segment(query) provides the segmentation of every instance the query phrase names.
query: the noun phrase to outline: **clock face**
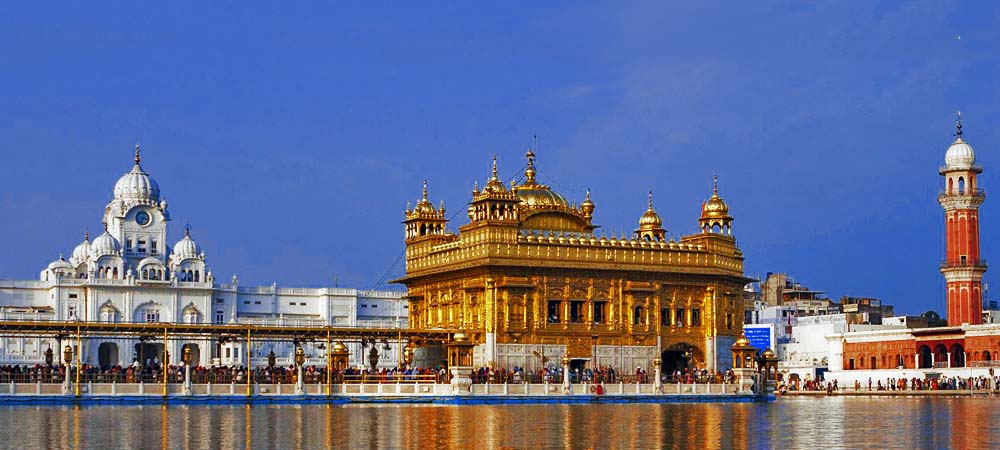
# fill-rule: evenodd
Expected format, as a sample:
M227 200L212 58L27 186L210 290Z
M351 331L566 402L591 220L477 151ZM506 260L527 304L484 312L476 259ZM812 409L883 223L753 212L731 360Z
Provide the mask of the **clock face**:
M150 218L149 214L144 211L141 211L136 214L135 218L137 223L144 226L148 224L150 222Z

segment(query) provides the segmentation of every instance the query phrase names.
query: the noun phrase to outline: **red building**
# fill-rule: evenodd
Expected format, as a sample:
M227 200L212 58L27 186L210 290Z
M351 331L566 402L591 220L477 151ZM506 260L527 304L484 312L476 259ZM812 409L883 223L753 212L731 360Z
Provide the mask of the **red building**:
M946 226L945 237L946 251L940 269L947 283L947 327L881 329L843 333L826 337L830 346L830 376L844 382L884 376L908 378L935 372L951 376L984 375L995 366L1000 355L1000 324L983 324L983 302L982 281L987 265L980 253L980 238L978 210L986 195L977 183L983 168L977 166L973 149L963 138L961 119L959 115L955 139L946 152L944 166L939 169L945 183L937 199L945 212Z
M945 211L946 227L946 248L945 259L941 264L940 269L946 280L947 309L946 316L949 325L956 326L964 323L973 325L982 323L982 279L987 267L980 254L978 210L985 197L984 191L978 187L978 176L983 170L977 166L973 149L962 137L962 125L959 117L955 139L945 154L945 165L938 171L944 178L945 185L938 197L938 201Z

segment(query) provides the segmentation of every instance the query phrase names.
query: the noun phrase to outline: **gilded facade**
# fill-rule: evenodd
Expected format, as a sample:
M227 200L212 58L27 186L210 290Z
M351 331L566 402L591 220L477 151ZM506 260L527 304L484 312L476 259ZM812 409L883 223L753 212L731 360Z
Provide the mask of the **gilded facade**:
M444 205L435 208L428 197L426 181L421 199L413 208L407 207L405 221L406 275L398 281L408 287L410 326L417 329L451 329L464 331L476 341L475 364L533 369L554 364L567 352L577 368L596 363L630 373L640 366L652 373L652 358L662 356L665 370L692 366L720 371L729 367L729 347L742 332L742 288L749 280L743 276L743 256L732 235L732 218L717 189L702 206L698 234L669 239L650 198L634 233L628 237L595 233L594 210L589 191L582 203L572 203L536 179L535 155L529 150L523 182L506 185L498 179L494 157L492 176L481 189L477 182L467 211L469 222L460 226L457 233L448 232Z

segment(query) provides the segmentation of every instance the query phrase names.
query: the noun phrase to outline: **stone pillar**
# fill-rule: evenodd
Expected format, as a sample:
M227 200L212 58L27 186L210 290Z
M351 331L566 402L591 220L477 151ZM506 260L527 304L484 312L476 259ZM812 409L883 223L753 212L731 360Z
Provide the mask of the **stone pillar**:
M952 366L952 356L951 352L947 352L947 356L946 367L951 368Z
M934 368L935 364L935 355L932 351L930 354L931 358L930 364L931 368Z
M653 359L654 371L654 392L660 394L663 389L661 377L661 367L662 361L658 356Z
M305 359L304 351L301 346L297 346L295 352L295 358L294 356L297 372L297 376L295 390L295 395L304 395L305 393L303 372L303 366Z
M564 394L571 394L570 369L569 365L570 363L570 359L567 352L561 360L563 367L563 382L562 382Z
M920 367L920 353L918 352L916 353L915 354L914 365L914 369L919 369Z

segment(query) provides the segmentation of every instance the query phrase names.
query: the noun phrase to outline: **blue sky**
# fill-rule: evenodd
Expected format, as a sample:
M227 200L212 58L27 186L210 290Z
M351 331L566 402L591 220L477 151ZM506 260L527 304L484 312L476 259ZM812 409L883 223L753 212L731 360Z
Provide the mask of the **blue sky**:
M131 2L44 4L14 2L0 15L0 150L4 169L0 178L0 278L32 278L61 252L69 254L85 228L99 230L101 213L117 178L130 169L134 143L142 143L144 168L157 179L174 215L173 238L180 238L188 221L218 278L239 274L242 283L351 286L371 289L385 273L402 274L402 210L419 197L421 180L428 179L433 202L443 200L450 211L463 211L474 181L487 179L493 153L506 180L515 175L535 134L540 179L577 202L592 188L597 223L610 231L634 229L650 189L666 227L675 235L695 233L700 202L709 196L714 173L736 219L734 231L745 254L748 276L781 271L831 295L877 296L910 314L943 307L943 281L936 268L942 254L942 213L935 199L944 152L952 139L955 110L963 110L966 137L976 148L986 190L997 184L1000 57L1000 8L995 2L909 1L753 2L456 2L449 6L379 2L199 2L154 9ZM981 214L984 257L996 254L1000 209L988 195Z

